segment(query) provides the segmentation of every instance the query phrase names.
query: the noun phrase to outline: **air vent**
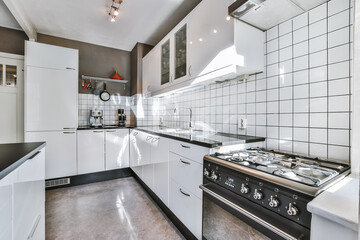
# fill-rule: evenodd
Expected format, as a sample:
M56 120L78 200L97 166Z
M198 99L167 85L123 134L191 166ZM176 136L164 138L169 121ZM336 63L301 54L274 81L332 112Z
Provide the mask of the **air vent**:
M59 186L66 185L70 184L70 178L61 178L63 179L50 180L45 182L45 187L47 188Z

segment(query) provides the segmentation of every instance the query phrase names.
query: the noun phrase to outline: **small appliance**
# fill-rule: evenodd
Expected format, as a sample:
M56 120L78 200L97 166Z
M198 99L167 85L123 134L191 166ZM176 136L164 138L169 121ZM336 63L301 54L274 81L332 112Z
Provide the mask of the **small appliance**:
M118 109L118 126L123 127L125 127L126 123L126 114L124 113L124 109Z
M91 127L102 127L103 125L103 111L96 108L92 109L94 110L90 110L90 114L89 121Z

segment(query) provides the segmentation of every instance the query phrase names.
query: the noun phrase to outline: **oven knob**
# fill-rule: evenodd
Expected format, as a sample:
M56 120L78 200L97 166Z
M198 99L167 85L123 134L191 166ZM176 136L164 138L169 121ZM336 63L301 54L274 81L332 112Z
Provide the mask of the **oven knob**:
M216 175L214 171L212 171L212 173L210 177L211 180L216 181L218 178L218 176Z
M244 194L250 193L249 192L249 187L247 187L244 183L243 185L242 183L240 192Z
M272 196L270 198L269 206L273 208L274 208L278 207L279 203L278 199Z
M291 216L296 216L298 214L298 210L295 206L294 207L292 203L289 203L288 210L287 209L287 214Z
M209 172L205 167L204 169L204 175L205 177L209 177Z
M260 191L256 189L255 189L253 197L255 200L261 200L263 198L263 194L260 192L262 191Z

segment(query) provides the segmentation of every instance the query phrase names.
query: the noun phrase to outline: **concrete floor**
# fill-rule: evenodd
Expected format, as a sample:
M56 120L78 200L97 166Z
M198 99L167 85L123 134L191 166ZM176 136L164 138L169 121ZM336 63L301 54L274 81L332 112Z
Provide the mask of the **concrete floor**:
M184 238L147 194L133 177L119 179L91 184L46 191L46 239L51 240L56 239L60 240L83 239L89 240L94 239L120 239L154 239L159 240L164 239L168 240L173 239L184 239Z

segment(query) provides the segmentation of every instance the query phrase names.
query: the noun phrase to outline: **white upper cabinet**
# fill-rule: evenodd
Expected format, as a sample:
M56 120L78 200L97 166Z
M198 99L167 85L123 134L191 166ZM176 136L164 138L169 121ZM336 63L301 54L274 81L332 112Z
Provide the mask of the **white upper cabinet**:
M109 170L129 167L129 129L115 129L113 130L105 130L105 150L106 170Z
M25 131L45 131L71 129L75 129L77 126L77 103L78 81L77 71L51 69L27 66L26 74L25 97Z
M146 92L156 95L194 85L207 84L217 80L231 79L244 74L252 74L264 71L264 49L265 33L242 22L228 17L228 6L232 4L234 0L203 0L162 40L154 48L148 55L146 60L149 65L143 66L149 69L158 63L160 55L161 66L160 73L150 72L146 69L143 73L143 81L147 86L149 79L145 76L154 74L152 80L152 85L158 86L151 89ZM170 66L169 75L167 66L160 54L156 59L152 53L157 49L163 49L162 54L170 59L169 68ZM166 54L167 46L163 47L169 39L170 53ZM162 85L160 83L168 78L170 82Z
M161 59L160 52L160 46L155 46L146 56L145 55L143 59L142 72L143 70L142 77L143 75L142 90L143 94L147 94L159 89L161 85L160 82L160 63Z
M36 42L26 41L25 53L26 59L25 64L28 66L35 66L39 67L66 70L78 70L78 50L50 45Z

